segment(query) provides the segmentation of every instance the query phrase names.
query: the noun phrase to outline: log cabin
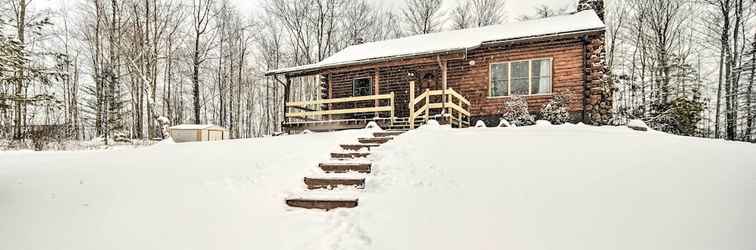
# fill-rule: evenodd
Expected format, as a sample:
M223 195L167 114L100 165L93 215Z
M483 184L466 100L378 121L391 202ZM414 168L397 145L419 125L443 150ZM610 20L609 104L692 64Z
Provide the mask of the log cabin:
M558 93L571 92L569 111L574 121L590 124L605 124L610 118L613 91L604 59L604 37L605 30L603 0L579 0L577 11L567 15L475 28L434 33L352 45L318 63L268 71L265 75L274 77L285 86L285 117L282 127L289 132L307 129L321 131L363 127L372 120L385 128L410 129L432 118L455 127L466 127L483 120L488 126L497 126L505 100L516 95L525 97L530 112L536 113ZM320 81L321 99L306 101L288 100L293 77L313 77Z

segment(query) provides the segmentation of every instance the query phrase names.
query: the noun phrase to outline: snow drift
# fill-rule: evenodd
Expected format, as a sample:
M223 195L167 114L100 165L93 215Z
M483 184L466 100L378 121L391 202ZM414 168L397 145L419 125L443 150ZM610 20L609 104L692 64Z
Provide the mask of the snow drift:
M425 126L402 135L373 152L374 172L369 175L357 208L326 212L287 208L283 197L305 189L301 178L314 172L318 162L328 161L328 153L339 150L337 145L366 136L371 130L362 130L207 143L161 144L150 148L99 152L35 153L0 153L0 249L416 249L735 249L754 249L756 239L756 147L749 144L673 136L654 131L638 132L625 127L547 126L453 129L442 126Z

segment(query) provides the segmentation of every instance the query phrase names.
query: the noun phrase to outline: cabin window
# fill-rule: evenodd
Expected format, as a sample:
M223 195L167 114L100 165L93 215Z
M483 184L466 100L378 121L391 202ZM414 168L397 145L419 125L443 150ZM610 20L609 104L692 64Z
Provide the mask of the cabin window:
M535 59L533 60L517 61L511 62L495 63L490 65L490 97L496 97L514 95L525 95L546 94L551 93L552 87L552 65L551 59Z
M370 78L359 78L361 79L357 79L353 80L353 96L367 96L372 95L372 86Z

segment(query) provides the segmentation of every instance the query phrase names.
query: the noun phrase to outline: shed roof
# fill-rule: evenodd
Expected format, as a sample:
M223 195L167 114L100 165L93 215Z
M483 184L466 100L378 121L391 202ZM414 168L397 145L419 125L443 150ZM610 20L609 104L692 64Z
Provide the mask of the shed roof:
M373 42L350 46L318 63L300 66L279 69L266 72L266 75L270 75L310 71L320 69L354 64L367 63L378 60L434 54L475 48L487 43L503 42L520 39L572 33L605 30L605 25L600 19L594 10L585 10L574 14L517 22L474 28L411 36L397 39Z
M213 124L181 124L179 125L173 126L168 129L190 130L204 129L215 128L224 128Z

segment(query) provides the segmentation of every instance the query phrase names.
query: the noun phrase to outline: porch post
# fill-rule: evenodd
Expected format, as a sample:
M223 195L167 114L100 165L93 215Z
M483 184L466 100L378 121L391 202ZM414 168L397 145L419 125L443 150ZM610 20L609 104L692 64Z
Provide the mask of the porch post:
M414 129L415 112L414 112L415 86L415 82L410 80L409 85L409 113L409 123L410 129Z
M284 86L284 107L283 111L284 115L284 120L283 118L284 123L288 123L289 122L288 111L288 104L290 97L290 93L291 79L287 74L286 77L286 82Z
M373 87L375 91L374 90L374 95L380 95L380 80L379 73L377 68L374 68L374 77L373 75L374 80L373 83L374 81ZM376 108L380 106L380 100L375 100L374 103L374 107ZM378 117L379 116L379 112L375 112L374 115L374 117Z
M449 112L449 116L452 116L450 111L446 109L447 97L446 91L448 87L447 82L447 60L441 60L439 55L437 58L440 69L441 67L442 79L442 115L444 115L448 112ZM449 125L452 122L451 117L449 117L448 119Z
M328 99L332 99L333 97L333 92L332 79L331 75L333 74L327 74L326 79L327 77L328 93ZM328 110L332 110L333 108L333 106L330 102L328 105ZM332 115L329 114L328 116L328 120L331 121L332 119Z

